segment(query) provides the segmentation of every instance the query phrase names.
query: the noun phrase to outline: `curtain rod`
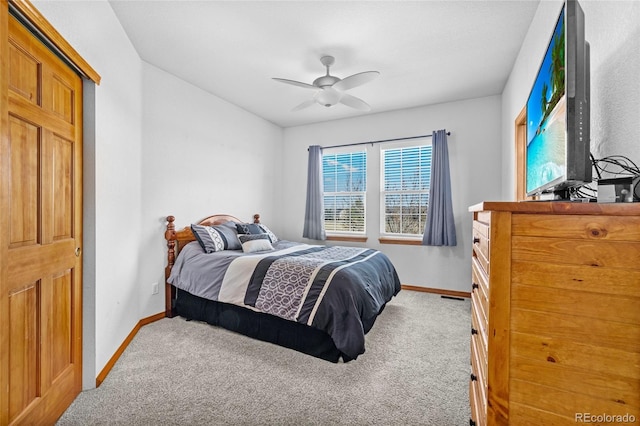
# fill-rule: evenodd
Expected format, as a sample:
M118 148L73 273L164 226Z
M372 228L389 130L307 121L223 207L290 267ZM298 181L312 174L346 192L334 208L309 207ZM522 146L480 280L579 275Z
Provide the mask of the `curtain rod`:
M427 135L421 135L406 137L390 139L371 141L354 143L339 145L328 146L322 147L324 149L353 146L379 143L406 140L417 139L421 138L432 137L432 133ZM445 133L450 136L451 132L449 131Z

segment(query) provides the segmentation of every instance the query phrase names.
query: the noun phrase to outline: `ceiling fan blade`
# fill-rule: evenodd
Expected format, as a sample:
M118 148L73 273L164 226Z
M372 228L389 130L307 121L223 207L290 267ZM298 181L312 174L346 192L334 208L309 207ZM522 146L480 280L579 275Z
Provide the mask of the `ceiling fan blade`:
M310 89L317 90L320 89L316 86L309 84L297 81L279 78L274 78L272 79L287 84L294 85L300 87Z
M332 86L336 89L341 91L348 90L366 83L376 78L380 73L377 71L366 71L349 76L336 83Z
M347 94L343 94L340 100L340 103L359 110L364 111L370 111L371 107L367 103L360 99L351 95Z
M311 99L306 101L305 101L295 107L291 110L292 112L301 110L310 106L316 103L315 99Z

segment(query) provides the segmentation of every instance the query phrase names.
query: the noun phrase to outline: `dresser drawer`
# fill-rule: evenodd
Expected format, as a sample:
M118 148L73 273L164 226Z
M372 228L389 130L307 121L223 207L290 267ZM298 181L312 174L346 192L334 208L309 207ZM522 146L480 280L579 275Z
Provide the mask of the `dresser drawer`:
M472 292L477 292L479 301L482 305L483 310L486 314L489 310L489 282L488 278L485 273L482 269L477 259L473 257L472 262Z
M480 367L479 352L477 345L477 339L471 339L471 364L470 387L474 395L473 398L477 413L476 420L477 424L485 424L487 408L487 384L486 377Z
M474 217L475 221L482 223L488 226L492 225L491 224L491 211L478 211L477 213L476 211Z
M470 425L481 426L486 426L486 411L484 414L482 411L479 392L477 386L476 387L477 382L469 381L469 394L471 410L471 420Z
M568 216L521 214L513 216L512 223L512 235L544 237L570 239L620 241L640 241L640 217L593 215L572 215Z
M487 336L486 329L480 326L478 313L472 308L472 313L471 317L472 321L471 340L472 359L474 355L477 360L477 365L482 373L482 377L486 378L488 369L487 346L488 341Z
M473 233L479 236L481 236L488 240L490 238L490 234L489 232L490 228L489 225L478 220L474 220L473 223Z
M490 266L489 263L490 248L489 231L489 227L477 221L474 221L473 226L473 249L474 257L478 259L479 263L482 268L488 275Z
M480 336L486 336L482 338L484 339L486 345L488 325L488 318L487 311L484 310L482 303L480 300L481 296L479 291L475 291L471 293L471 305L472 320L475 320L480 332Z

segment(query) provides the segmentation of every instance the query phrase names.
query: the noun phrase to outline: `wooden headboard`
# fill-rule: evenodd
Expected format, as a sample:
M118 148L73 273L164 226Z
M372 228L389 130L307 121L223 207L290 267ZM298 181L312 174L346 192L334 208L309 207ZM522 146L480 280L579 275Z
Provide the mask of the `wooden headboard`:
M164 236L167 241L168 252L167 253L167 264L165 268L165 313L166 317L172 317L176 315L173 306L173 302L176 296L176 288L167 281L169 277L176 258L181 248L186 244L195 240L195 238L189 225L176 232L174 222L176 217L172 216L168 216L166 230ZM201 220L197 224L208 226L218 225L230 221L241 223L244 222L233 216L225 214L216 214ZM256 213L253 217L253 223L260 223L260 215Z

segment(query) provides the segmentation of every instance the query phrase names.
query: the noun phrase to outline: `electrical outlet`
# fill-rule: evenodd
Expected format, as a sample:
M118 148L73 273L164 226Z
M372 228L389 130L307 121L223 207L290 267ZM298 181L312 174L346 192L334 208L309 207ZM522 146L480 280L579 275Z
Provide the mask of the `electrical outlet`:
M155 282L153 283L152 284L152 294L158 294L159 290L158 284L159 283Z

